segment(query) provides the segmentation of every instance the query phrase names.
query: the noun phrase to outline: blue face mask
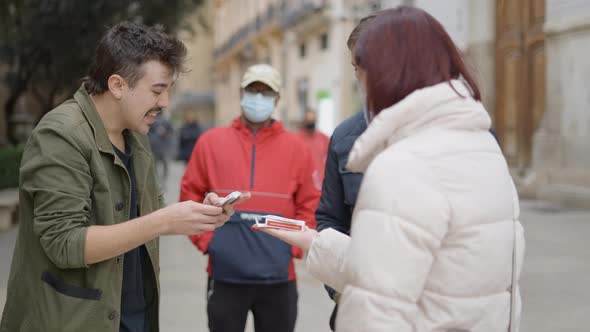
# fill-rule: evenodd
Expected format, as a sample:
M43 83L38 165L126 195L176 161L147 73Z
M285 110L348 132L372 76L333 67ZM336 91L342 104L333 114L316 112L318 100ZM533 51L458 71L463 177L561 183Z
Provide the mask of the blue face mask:
M244 116L253 123L261 123L269 119L271 115L274 111L275 105L275 97L264 96L260 93L257 94L245 93L244 94L241 101L241 106L244 112Z
M358 93L361 100L362 105L362 109L363 115L368 126L370 120L369 114L366 102L366 96L364 92L361 84L360 81L356 80L356 84Z

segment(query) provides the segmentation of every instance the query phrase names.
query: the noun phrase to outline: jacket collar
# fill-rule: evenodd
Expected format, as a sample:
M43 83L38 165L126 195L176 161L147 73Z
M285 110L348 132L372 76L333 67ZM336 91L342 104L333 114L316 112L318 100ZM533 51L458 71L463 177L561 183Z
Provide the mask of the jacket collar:
M469 89L460 80L452 80L414 91L409 95L399 102L380 112L371 122L368 128L356 141L351 151L347 167L353 172L364 172L375 157L388 147L410 136L415 135L425 130L435 128L442 128L460 130L489 130L491 123L491 119L481 103L471 98Z
M236 129L241 134L248 138L252 139L256 138L256 140L260 142L260 141L272 136L277 135L285 131L283 124L279 121L274 119L273 118L270 124L259 129L255 136L251 129L244 121L240 115L233 120L232 124L232 128Z
M79 105L83 113L92 129L97 147L101 152L110 154L114 156L118 159L103 123L92 99L86 90L84 84L82 84L78 91L75 93L74 98ZM131 147L131 151L135 154L140 151L144 154L149 154L149 151L141 144L141 140L138 136L139 134L130 131L125 138L129 139L128 143Z

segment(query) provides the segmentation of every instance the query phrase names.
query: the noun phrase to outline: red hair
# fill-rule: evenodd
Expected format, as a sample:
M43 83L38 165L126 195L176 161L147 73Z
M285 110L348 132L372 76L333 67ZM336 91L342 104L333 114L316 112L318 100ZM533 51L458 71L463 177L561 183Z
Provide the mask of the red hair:
M366 72L366 90L368 109L374 115L400 101L415 90L456 79L462 79L471 91L471 95L476 101L481 99L480 91L476 83L463 60L457 48L441 24L433 17L422 9L404 6L381 11L363 31L357 42L354 55L356 64Z

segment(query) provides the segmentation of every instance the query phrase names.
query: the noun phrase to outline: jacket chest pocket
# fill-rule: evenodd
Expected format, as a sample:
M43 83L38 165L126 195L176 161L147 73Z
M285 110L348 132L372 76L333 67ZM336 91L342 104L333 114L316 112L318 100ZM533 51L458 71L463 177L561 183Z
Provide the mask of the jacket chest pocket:
M98 213L103 213L107 214L111 212L113 220L112 224L120 223L128 220L130 209L129 203L130 187L129 178L122 167L113 163L112 156L103 154L103 161L104 173L101 177L101 187L105 187L102 191L107 191L108 200L106 197L99 202ZM110 208L106 207L109 202L110 204Z
M111 185L110 191L111 195L111 208L114 218L115 223L120 223L129 220L129 213L130 209L128 200L123 193L123 189L118 185Z
M140 215L145 215L154 212L160 208L159 204L158 195L160 192L160 186L155 178L148 177L144 189L138 193L138 202L140 209Z
M119 223L128 220L129 214L129 206L124 193L123 184L117 182L112 178L104 174L97 174L95 178L92 193L92 212L90 215L90 223L93 225L110 225Z

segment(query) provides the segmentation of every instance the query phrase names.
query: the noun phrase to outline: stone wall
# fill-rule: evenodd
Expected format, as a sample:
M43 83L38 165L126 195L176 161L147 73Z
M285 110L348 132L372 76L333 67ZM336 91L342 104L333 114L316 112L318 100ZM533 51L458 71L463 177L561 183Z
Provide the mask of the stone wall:
M586 207L590 207L590 54L590 2L583 0L547 0L547 16L545 25L547 60L547 95L545 115L540 127L535 134L533 146L533 165L528 184L537 197L549 199L570 205Z

